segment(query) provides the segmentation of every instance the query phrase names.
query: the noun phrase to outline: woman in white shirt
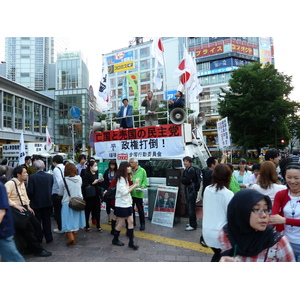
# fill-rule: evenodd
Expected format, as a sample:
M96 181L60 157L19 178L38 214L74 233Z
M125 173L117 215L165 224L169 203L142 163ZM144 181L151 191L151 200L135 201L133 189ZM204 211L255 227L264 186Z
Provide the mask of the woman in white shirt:
M237 181L241 189L242 188L248 188L250 185L250 180L251 172L247 170L247 162L246 160L242 158L239 162L238 169L233 172L233 174Z
M205 242L207 246L211 247L214 252L214 256L212 258L211 262L218 262L221 257L221 245L218 239L219 231L227 222L227 206L231 199L234 195L234 193L228 189L230 182L232 173L229 167L225 164L218 164L215 168L212 175L212 184L205 188L203 199L203 208L202 231L203 237Z
M252 188L265 195L270 197L273 206L274 200L275 195L278 191L283 190L288 188L284 185L280 184L279 180L278 179L278 174L274 163L270 161L266 161L261 164L260 169L260 173L257 180L257 183L252 185Z
M115 206L114 213L118 219L118 223L115 229L114 233L114 237L111 243L118 246L122 246L125 244L119 240L119 237L121 229L125 223L126 219L128 223L128 227L127 234L130 240L128 246L136 251L139 247L134 243L133 238L133 227L134 229L133 220L133 212L131 192L133 189L139 186L139 180L137 179L134 185L131 178L132 170L128 162L124 161L125 162L121 162L116 174L116 191Z

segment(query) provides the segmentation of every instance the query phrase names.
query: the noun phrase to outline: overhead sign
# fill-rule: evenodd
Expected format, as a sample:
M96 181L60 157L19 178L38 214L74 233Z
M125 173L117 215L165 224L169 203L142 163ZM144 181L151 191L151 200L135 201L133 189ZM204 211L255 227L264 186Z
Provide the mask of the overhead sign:
M118 52L111 56L107 57L107 62L108 66L116 64L123 62L131 61L135 58L133 58L134 51L126 51L128 52L120 51L122 52Z
M131 61L125 62L112 65L108 66L108 73L110 74L119 72L129 70L134 68L134 62L133 60Z

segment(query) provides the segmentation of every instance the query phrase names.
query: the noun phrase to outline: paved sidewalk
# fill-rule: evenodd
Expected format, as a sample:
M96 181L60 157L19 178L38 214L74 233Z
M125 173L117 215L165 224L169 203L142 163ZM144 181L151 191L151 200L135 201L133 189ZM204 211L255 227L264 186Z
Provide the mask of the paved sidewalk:
M139 219L137 216L137 226L134 232L135 238L135 243L139 245L139 249L136 251L128 247L128 239L125 233L125 229L121 230L120 240L124 242L124 246L118 246L112 245L112 240L113 236L110 233L110 227L107 223L107 216L105 211L101 211L101 225L103 229L103 233L99 233L94 226L91 232L86 232L83 228L78 232L77 245L70 246L66 246L66 235L53 233L53 242L49 244L43 242L42 245L45 249L52 252L52 256L43 258L30 255L23 256L27 262L210 262L212 255L211 249L202 247L199 243L199 239L201 234L201 219L198 219L198 228L194 231L184 231L188 218L180 218L179 222L175 224L173 228L152 224L150 219L146 218L146 228L143 232L139 230ZM55 228L55 221L52 219L52 228Z

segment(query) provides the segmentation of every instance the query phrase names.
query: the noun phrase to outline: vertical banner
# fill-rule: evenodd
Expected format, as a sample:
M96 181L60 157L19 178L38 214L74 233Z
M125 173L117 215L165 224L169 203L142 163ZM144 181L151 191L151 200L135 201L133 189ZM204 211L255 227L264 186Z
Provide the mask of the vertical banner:
M217 126L218 138L219 148L221 148L221 149L231 145L230 138L228 122L228 118L227 117L223 119L222 119L217 122Z
M46 127L46 150L48 153L51 149L53 145L50 134L49 133L47 125Z
M25 164L25 154L26 156L25 150L25 146L24 141L23 130L21 133L20 140L19 155L19 165L21 165Z
M155 201L153 214L152 221L153 224L160 225L172 228L173 227L175 212L177 198L178 192L178 187L168 186L158 186L157 193Z
M138 110L139 108L139 101L138 82L138 74L130 74L126 76L134 92L134 95L135 97L132 104L133 108L133 110Z

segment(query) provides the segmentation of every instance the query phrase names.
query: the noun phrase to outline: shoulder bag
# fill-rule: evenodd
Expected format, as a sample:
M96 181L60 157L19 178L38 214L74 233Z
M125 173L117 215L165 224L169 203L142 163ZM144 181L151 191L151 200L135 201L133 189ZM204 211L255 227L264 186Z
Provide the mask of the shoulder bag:
M18 209L14 207L11 206L11 208L14 224L16 229L24 230L26 227L30 219L30 215L31 213L26 208L26 211L22 211L22 212ZM14 182L18 196L20 200L22 206L24 207L21 197L18 190L16 182L14 180L10 180Z
M96 197L96 190L94 186L93 185L89 185L85 187L85 197L87 198L91 198Z
M69 189L67 183L65 179L65 177L63 177L63 179L69 198L70 198L69 203L69 207L77 211L81 211L85 209L86 203L84 199L80 197L71 197Z

